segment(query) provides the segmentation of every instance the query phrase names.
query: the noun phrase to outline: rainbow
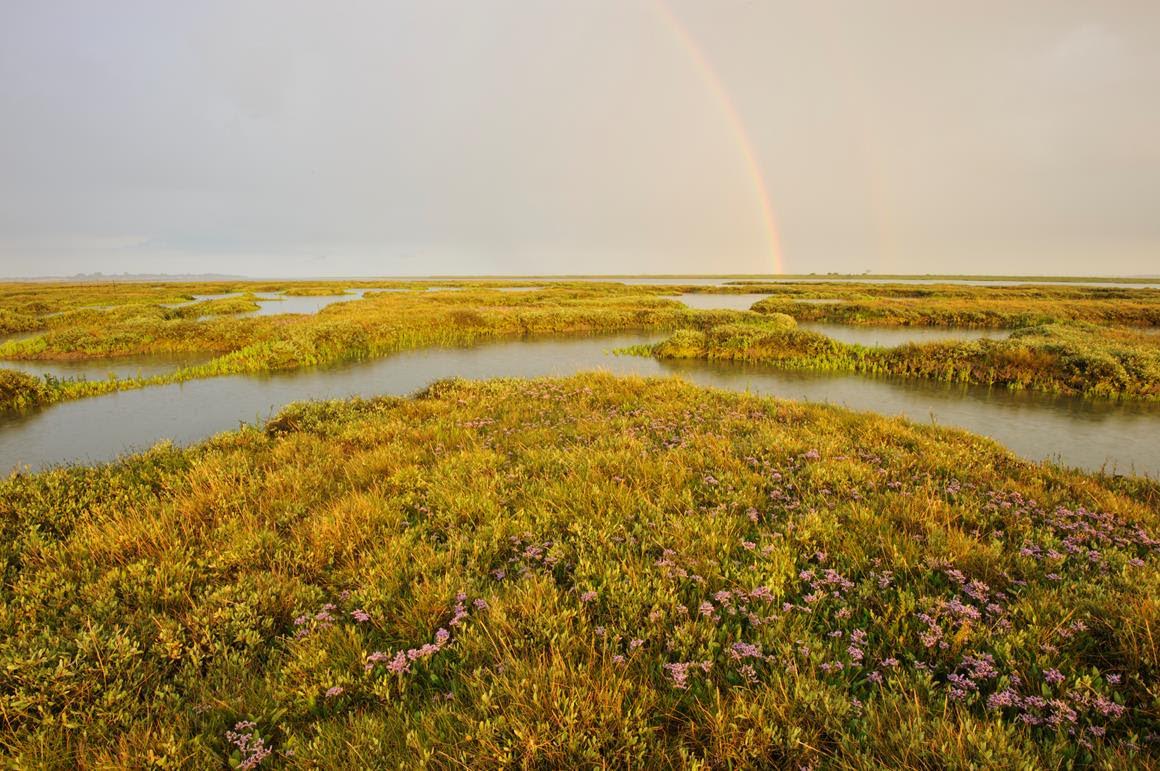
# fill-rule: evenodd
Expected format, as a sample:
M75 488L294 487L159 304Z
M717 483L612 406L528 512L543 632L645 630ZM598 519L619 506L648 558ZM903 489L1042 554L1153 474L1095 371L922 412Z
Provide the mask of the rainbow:
M692 35L663 0L653 0L654 6L689 54L704 81L716 98L734 134L759 201L762 218L774 274L785 273L779 233L773 211L772 201L751 139L741 116L719 76Z

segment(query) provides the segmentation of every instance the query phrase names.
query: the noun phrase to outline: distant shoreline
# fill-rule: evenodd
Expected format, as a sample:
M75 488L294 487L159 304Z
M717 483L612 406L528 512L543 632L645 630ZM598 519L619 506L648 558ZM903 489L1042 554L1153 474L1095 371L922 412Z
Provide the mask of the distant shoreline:
M1014 281L1060 283L1151 283L1160 280L1160 275L1106 276L1067 276L971 274L852 274L830 273L788 274L512 274L453 274L354 276L310 276L298 277L226 275L222 274L106 274L95 273L66 276L0 277L0 282L9 283L65 282L83 283L151 282L201 282L262 281L325 282L371 280L379 281L390 280L412 281L417 280L494 280L501 281L524 280L598 280L603 281L651 279L695 279L750 280L762 282L825 280L860 281L908 280L989 281Z

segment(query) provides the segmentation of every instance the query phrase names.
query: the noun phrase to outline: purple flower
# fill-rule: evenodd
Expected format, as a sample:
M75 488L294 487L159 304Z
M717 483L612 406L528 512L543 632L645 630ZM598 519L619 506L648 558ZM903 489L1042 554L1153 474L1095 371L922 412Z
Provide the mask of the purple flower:
M1092 706L1104 716L1109 717L1117 718L1123 715L1126 710L1124 706L1111 701L1102 696L1097 696L1094 700Z
M987 705L988 709L995 710L1007 707L1017 707L1021 705L1022 701L1021 697L1013 690L1009 688L1002 691L991 694L987 700Z
M1044 679L1048 684L1057 684L1063 682L1065 679L1064 675L1057 669L1052 668L1047 670L1043 673Z
M338 685L330 687L325 693L326 698L334 698L338 696L344 692L343 686L336 686Z
M389 654L381 651L375 651L367 656L367 660L365 667L366 672L371 672L376 664L381 663L389 658Z
M407 656L403 651L399 651L387 666L388 671L394 674L404 674L409 671L410 666Z
M749 596L751 600L762 600L771 601L774 599L771 590L766 587L762 586L754 589L749 592Z
M664 668L669 674L673 681L674 687L683 690L687 688L688 671L689 663L665 663Z
M228 742L236 748L241 758L238 768L246 770L256 768L267 757L272 753L272 749L265 745L264 740L253 731L255 724L249 720L236 723L233 731L227 731L225 736Z
M590 590L582 593L580 597L580 601L584 603L591 603L597 599L597 592Z
M361 623L366 622L370 620L370 616L365 610L361 609L357 609L352 611L351 615L356 621Z
M762 658L763 654L759 645L742 642L737 642L732 645L731 652L731 656L736 660L747 658Z

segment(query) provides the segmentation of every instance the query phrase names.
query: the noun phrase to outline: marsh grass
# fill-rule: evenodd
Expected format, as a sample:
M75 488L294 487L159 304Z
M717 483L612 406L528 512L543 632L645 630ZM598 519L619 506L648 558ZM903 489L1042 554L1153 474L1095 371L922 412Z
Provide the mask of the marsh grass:
M469 345L484 341L535 335L582 334L632 329L672 329L682 326L712 324L743 316L757 322L762 318L750 313L692 311L675 302L614 287L593 289L566 285L536 292L512 293L492 288L465 288L452 292L370 292L362 299L328 307L313 315L235 317L228 314L254 309L253 294L174 308L136 302L106 310L75 310L62 313L63 319L37 338L0 343L0 358L37 360L95 358L163 353L217 353L215 359L163 375L144 378L45 381L45 403L222 375L268 372L380 357L420 347Z
M797 320L862 325L981 327L986 328L1016 328L1066 321L1083 321L1108 325L1139 326L1160 326L1160 290L1086 287L1009 287L873 285L853 285L834 288L824 285L808 285L779 291L776 295L758 302L752 307L756 312L788 314ZM832 299L843 301L834 303L801 303L801 299Z
M1094 397L1160 399L1160 339L1131 328L1113 328L1080 322L1054 323L1016 329L1008 338L909 344L888 348L843 343L815 332L796 328L795 320L786 314L771 313L767 324L727 324L700 330L681 330L657 345L627 348L622 353L670 358L697 358L758 362L786 368L911 377Z
M38 406L49 401L50 397L50 390L47 381L19 371L0 368L0 409L6 408L13 409L25 409Z
M1145 767L1157 757L1157 487L1152 481L1111 479L1021 461L991 442L965 433L841 410L704 390L676 381L588 375L562 379L438 383L416 398L292 405L263 427L227 433L186 451L163 446L108 466L62 468L1 483L0 750L17 767L218 767L260 758L264 767L840 767Z
M807 283L764 285L741 282L725 287L674 285L633 286L599 282L562 282L539 288L535 281L452 280L448 281L358 281L358 287L370 290L363 299L336 304L310 315L246 316L257 308L256 297L267 293L338 295L351 288L351 283L240 282L177 284L0 285L0 330L38 332L34 337L0 343L0 359L94 359L154 354L210 354L217 358L160 377L43 381L37 404L222 375L266 372L385 356L418 347L469 345L481 341L541 334L581 334L627 330L716 330L710 350L682 355L756 356L754 325L776 328L782 317L850 323L1035 327L1037 339L991 346L900 349L889 359L797 332L785 332L780 339L791 345L783 352L765 351L782 365L899 374L1096 395L1154 396L1154 347L1101 327L1073 334L1057 323L1078 318L1125 324L1154 324L1160 316L1160 291L1070 286L978 287ZM751 292L756 288L774 295L754 306L756 312L691 310L663 296L683 292ZM194 303L196 295L239 294ZM841 299L841 303L808 304L801 299ZM0 410L31 403L0 400ZM507 285L529 288L526 292L500 292Z

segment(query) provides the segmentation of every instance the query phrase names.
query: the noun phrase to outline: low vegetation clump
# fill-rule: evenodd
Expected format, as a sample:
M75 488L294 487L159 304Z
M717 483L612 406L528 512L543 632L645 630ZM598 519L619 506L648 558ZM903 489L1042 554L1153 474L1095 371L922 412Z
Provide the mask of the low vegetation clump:
M37 406L50 400L50 389L46 381L19 371L0 368L0 411L9 410L19 410Z
M347 290L343 286L337 285L330 285L308 286L292 286L286 289L282 292L287 296L339 296L347 294Z
M439 383L417 398L303 404L289 408L261 429L246 428L185 451L164 446L109 466L62 468L0 483L4 583L0 593L0 750L14 767L481 767L626 766L753 767L1144 767L1158 757L1159 487L1145 480L1094 476L1019 460L988 440L960 432L823 407L701 390L681 382L588 375L564 379Z
M0 335L6 335L33 331L39 328L40 324L36 316L26 313L22 313L0 307Z
M194 319L250 313L259 310L259 306L254 295L248 293L246 296L205 300L182 305L171 309L167 317L175 319Z
M701 330L681 330L657 345L630 348L625 352L667 358L701 358L765 363L787 368L904 376L1096 397L1160 399L1160 338L1136 330L1079 323L1055 323L1018 329L1008 338L909 344L888 348L843 343L816 332L796 328L794 320L785 314L773 314L768 324L732 323Z
M911 287L886 285L881 287L864 286L844 287L838 290L817 286L792 292L782 291L755 304L752 309L757 312L789 314L798 320L860 325L946 327L1015 328L1065 321L1082 321L1109 325L1160 326L1160 291L1077 288L971 287Z

